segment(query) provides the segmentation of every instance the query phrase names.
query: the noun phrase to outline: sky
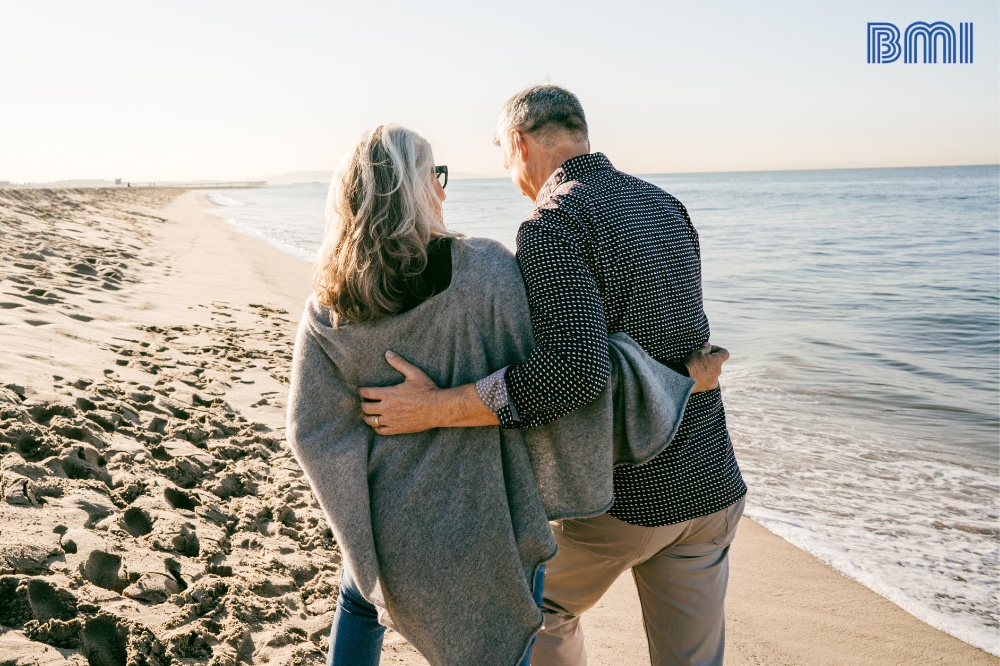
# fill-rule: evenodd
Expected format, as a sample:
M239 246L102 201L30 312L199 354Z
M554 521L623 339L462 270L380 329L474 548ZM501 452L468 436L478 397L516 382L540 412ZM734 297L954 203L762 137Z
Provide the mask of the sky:
M507 98L522 87L551 81L578 94L588 115L592 146L628 172L648 173L978 164L1000 163L1000 4L996 0L803 2L545 1L478 2L445 0L397 2L172 0L140 2L0 0L0 181L29 182L93 178L137 180L256 179L292 171L333 170L361 131L386 120L403 123L431 140L436 161L459 173L503 176L502 157L491 141L498 112ZM974 64L866 64L867 22L891 22L903 29L913 21L974 22Z

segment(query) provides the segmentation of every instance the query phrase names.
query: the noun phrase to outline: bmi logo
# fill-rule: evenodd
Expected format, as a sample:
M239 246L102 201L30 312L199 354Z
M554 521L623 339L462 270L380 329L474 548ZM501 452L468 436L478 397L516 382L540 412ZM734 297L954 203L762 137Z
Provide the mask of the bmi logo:
M919 57L923 63L937 63L940 49L941 62L947 64L961 63L970 65L973 61L973 26L971 22L959 24L958 35L950 23L943 22L927 23L918 21L910 24L902 34L902 45L900 31L895 24L883 22L869 22L867 36L868 64L885 64L897 61L902 54L904 63L917 63Z

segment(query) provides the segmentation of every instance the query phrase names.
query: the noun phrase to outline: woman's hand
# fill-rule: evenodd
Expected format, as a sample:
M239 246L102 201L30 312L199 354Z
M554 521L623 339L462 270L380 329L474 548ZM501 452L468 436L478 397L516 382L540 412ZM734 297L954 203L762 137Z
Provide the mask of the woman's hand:
M729 352L724 348L706 342L703 347L692 352L684 359L690 377L696 381L696 386L692 389L692 393L704 392L718 387L723 363L730 358Z

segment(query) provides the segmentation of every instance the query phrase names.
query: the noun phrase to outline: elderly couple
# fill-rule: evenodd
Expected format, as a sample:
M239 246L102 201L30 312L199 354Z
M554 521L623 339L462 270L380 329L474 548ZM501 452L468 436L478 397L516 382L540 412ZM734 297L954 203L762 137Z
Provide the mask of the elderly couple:
M406 128L385 124L363 134L333 178L327 206L328 230L295 346L287 436L343 551L343 568L327 663L378 664L385 625L395 628L434 665L586 664L581 617L630 568L637 585L652 664L722 664L728 551L741 516L746 491L729 437L717 379L729 353L711 345L702 299L699 241L685 207L665 191L615 169L602 153L591 153L584 111L575 95L554 85L525 89L507 100L494 136L512 181L536 206L518 230L516 257L492 240L464 238L446 227L442 213L448 169L434 165L430 144Z

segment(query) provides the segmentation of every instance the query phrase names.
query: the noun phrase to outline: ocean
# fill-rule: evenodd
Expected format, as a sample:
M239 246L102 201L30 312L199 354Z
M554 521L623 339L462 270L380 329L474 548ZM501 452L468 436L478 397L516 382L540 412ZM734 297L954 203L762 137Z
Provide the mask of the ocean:
M722 381L734 446L749 489L747 514L769 529L937 628L1000 656L1000 292L1000 167L954 167L666 175L641 176L684 201L700 234L706 308L712 327L712 341L732 351ZM209 192L216 215L296 256L313 260L324 231L325 184ZM467 235L493 237L513 249L517 226L532 206L507 179L451 180L445 207L446 225Z

